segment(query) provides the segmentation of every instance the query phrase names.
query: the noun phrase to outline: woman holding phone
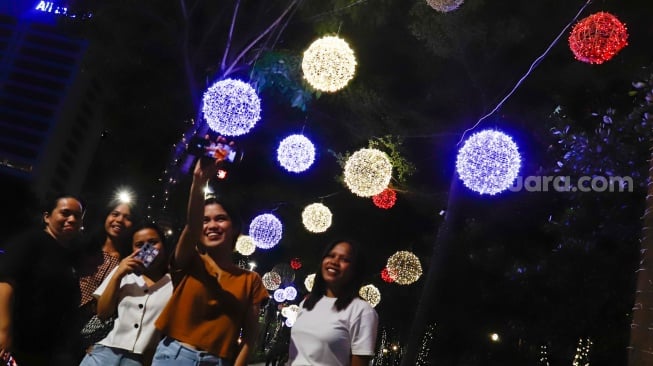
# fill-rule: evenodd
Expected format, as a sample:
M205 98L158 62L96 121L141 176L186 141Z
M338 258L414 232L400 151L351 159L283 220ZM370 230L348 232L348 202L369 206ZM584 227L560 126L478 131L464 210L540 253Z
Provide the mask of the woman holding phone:
M171 271L175 284L175 291L170 301L156 323L157 327L165 336L158 345L153 360L153 366L173 365L178 366L204 365L209 366L246 366L249 353L253 350L258 330L259 305L270 297L258 274L238 267L232 259L235 243L241 228L241 222L235 208L224 201L213 198L205 199L204 189L209 179L216 176L218 163L199 160L195 165L188 204L186 224L180 236L172 261Z
M132 238L132 247L133 253L123 259L92 295L97 298L97 314L102 320L117 314L112 330L105 338L96 343L82 361L81 366L137 366L148 364L160 336L153 323L160 314L172 293L172 282L167 270L167 253L162 230L155 224L147 223L136 226Z

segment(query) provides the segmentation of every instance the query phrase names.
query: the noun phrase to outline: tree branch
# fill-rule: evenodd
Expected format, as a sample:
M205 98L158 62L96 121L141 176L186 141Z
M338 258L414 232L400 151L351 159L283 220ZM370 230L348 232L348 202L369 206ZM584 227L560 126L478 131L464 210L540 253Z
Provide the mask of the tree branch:
M299 0L293 0L279 17L269 26L257 37L243 49L229 66L229 67L224 70L223 77L229 75L244 56L248 52L265 36L273 30L290 11L293 7L299 3Z

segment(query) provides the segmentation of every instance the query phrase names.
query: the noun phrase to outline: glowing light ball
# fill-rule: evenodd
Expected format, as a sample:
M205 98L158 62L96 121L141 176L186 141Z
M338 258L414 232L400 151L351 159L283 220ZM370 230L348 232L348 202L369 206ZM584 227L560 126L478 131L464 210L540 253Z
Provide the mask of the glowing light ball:
M378 194L373 196L372 198L374 205L380 208L385 209L390 209L395 205L396 201L396 192L390 188L385 188L382 192Z
M278 289L274 291L273 297L275 301L280 303L286 301L286 297L285 290L283 289Z
M262 281L266 289L272 291L278 289L281 283L281 278L279 274L275 272L266 272L262 277Z
M381 299L381 294L378 288L371 284L363 286L359 289L359 296L366 301L373 307L379 304Z
M305 207L302 213L302 221L306 229L311 232L316 233L320 233L324 232L331 226L332 222L332 214L328 207L320 203L314 203Z
M277 159L283 168L290 172L297 173L304 172L313 164L315 157L315 148L312 142L303 135L295 134L287 137L281 141L277 150Z
M521 158L517 146L513 141L511 137L499 131L493 130L484 130L469 137L457 154L456 168L458 175L466 187L478 193L492 195L502 192L511 186L518 174L521 163Z
M583 62L594 64L600 64L609 60L628 44L627 42L628 34L625 25L619 21L616 17L609 13L603 12L598 12L587 17L579 21L573 28L569 38L569 45L576 59Z
M291 327L293 326L300 310L299 306L294 304L283 308L281 311L282 316L286 317L285 324L286 326Z
M262 214L255 217L251 222L249 228L249 235L253 240L257 247L263 249L269 249L277 245L281 239L283 231L283 227L279 219L271 214Z
M291 268L289 264L285 263L279 263L274 266L271 271L275 272L279 274L281 278L282 284L288 284L293 282L295 277L295 271Z
M301 268L302 267L302 263L300 259L298 258L292 258L290 262L290 266L293 270L297 270Z
M383 281L387 283L391 283L394 282L394 275L391 275L388 268L386 267L385 266L381 272L381 277Z
M312 292L312 287L313 287L316 274L314 273L307 275L304 281L305 288L310 292L311 290Z
M459 8L465 0L426 0L427 4L434 9L438 11L443 13L450 12Z
M286 300L290 301L295 300L298 293L296 289L294 287L290 286L284 289L285 295Z
M255 252L256 246L253 240L250 236L246 235L240 235L236 242L235 247L236 251L243 255L248 256Z
M380 150L364 148L357 151L348 158L345 164L344 173L344 180L348 188L355 194L362 197L370 197L380 193L387 187L391 179L392 167L390 160L386 154Z
M313 42L304 53L302 64L302 68L305 78L311 86L318 90L326 92L335 92L345 87L354 75L357 62L353 51L345 41L340 38L333 36L326 36Z
M237 136L245 134L250 131L259 120L261 111L260 100L254 89L250 85L239 80L230 79L226 79L217 82L207 89L203 96L202 112L209 127L214 131L222 135L229 136Z
M386 267L388 268L389 273L397 284L404 285L408 285L417 281L422 274L422 268L418 257L409 251L398 251L390 257L388 259Z

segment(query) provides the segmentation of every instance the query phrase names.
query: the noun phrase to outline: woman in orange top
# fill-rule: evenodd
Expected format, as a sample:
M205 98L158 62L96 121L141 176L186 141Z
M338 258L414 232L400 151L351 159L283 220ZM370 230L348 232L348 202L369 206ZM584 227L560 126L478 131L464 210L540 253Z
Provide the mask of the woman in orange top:
M208 164L198 161L194 169L188 205L187 222L180 236L174 255L171 267L175 292L155 324L164 336L155 352L152 366L177 365L222 365L246 366L249 352L253 349L258 330L258 315L261 303L269 297L259 275L255 272L244 270L234 264L231 257L242 224L234 209L224 202L211 198L205 201L204 188L211 177L216 177L218 162ZM242 334L239 346L239 335L242 329Z

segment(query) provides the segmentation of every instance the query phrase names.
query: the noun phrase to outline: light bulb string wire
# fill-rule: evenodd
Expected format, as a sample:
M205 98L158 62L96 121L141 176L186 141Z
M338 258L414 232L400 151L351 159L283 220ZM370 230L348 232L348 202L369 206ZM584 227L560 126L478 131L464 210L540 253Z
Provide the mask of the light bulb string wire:
M458 147L463 141L467 133L478 127L484 120L492 115L503 106L503 105L516 91L532 72L548 54L552 48L556 45L565 32L572 26L587 7L591 4L592 0L587 0L585 3L576 14L559 33L540 56L533 61L526 72L517 82L513 87L492 110L483 116L471 127L463 131L460 139L457 144Z

